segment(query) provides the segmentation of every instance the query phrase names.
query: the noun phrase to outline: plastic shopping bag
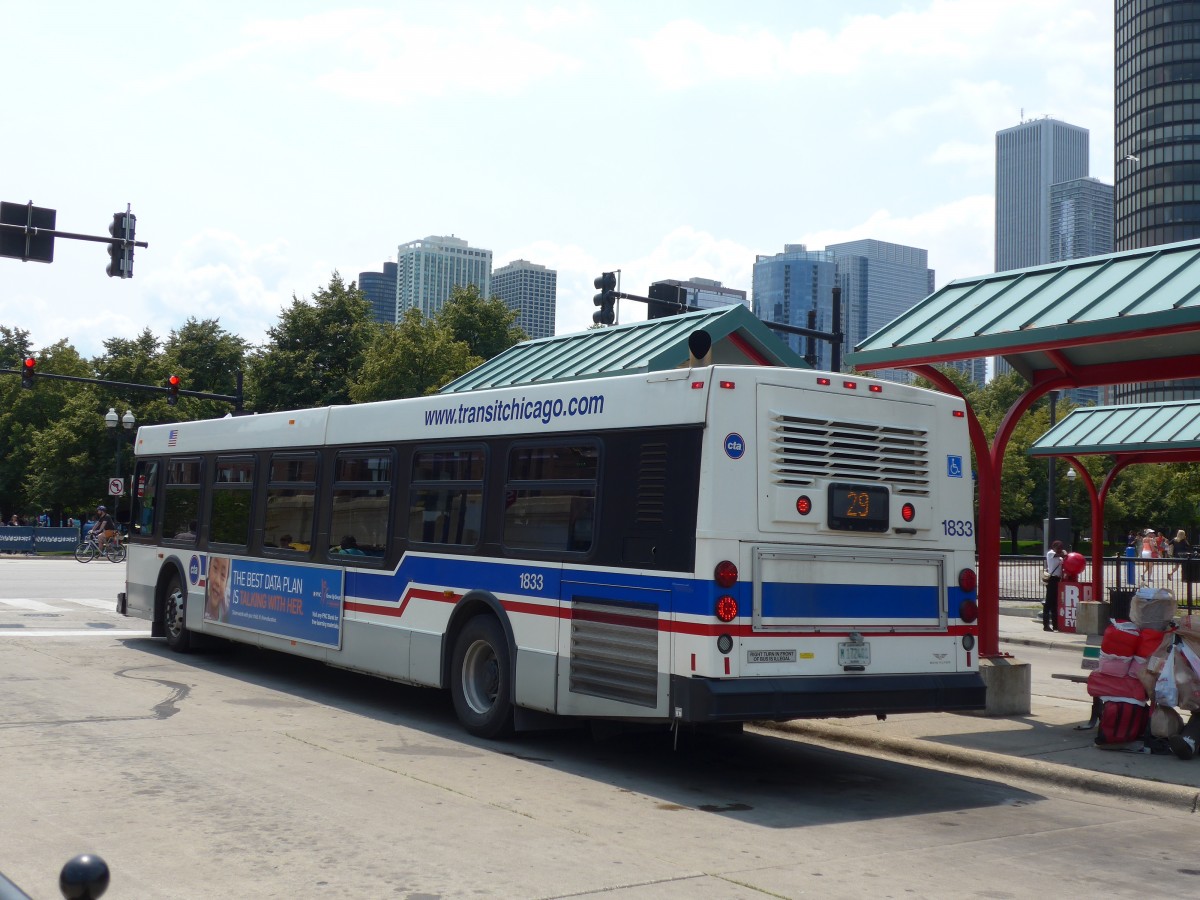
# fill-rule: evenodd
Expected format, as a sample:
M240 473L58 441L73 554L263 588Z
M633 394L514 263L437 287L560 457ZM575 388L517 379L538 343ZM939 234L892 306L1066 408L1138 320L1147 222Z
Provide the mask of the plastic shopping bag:
M1175 708L1178 703L1178 691L1175 678L1175 669L1176 653L1172 650L1167 656L1155 684L1155 699L1157 703Z

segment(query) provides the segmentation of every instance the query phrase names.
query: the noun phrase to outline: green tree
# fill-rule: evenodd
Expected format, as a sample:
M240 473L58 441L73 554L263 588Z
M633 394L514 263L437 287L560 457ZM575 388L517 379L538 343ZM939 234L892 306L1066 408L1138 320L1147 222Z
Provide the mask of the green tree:
M172 331L164 345L163 360L164 379L171 374L179 375L182 389L236 396L238 375L245 370L248 345L246 341L221 327L218 319L199 320L191 316L180 329ZM181 397L175 409L175 416L185 419L218 418L231 411L234 407L227 402L185 397Z
M472 355L467 343L455 339L450 329L437 320L426 319L418 310L409 309L398 325L382 327L367 351L357 381L350 387L350 396L356 403L428 395L480 364L482 360Z
M350 403L350 389L363 363L363 355L380 327L372 320L370 304L353 282L348 287L335 271L328 286L305 301L293 295L292 305L282 311L278 324L268 330L268 342L247 360L248 380L246 391L250 407L259 412Z
M32 488L34 455L40 445L40 430L61 418L64 410L76 395L87 394L95 402L89 388L77 383L38 377L33 390L23 390L18 377L10 376L0 381L0 446L5 450L0 456L0 512L28 515L45 506ZM92 373L89 366L67 342L61 341L33 353L38 360L38 372L88 378ZM26 337L11 332L3 335L4 352L20 349L17 359L31 352Z
M519 310L510 310L498 296L484 301L477 285L453 286L450 297L436 316L438 322L448 328L454 339L466 343L472 354L486 361L493 358L508 348L528 339L528 335L514 323L519 317Z
M107 478L114 474L115 448L111 433L98 409L96 391L85 386L71 395L57 417L36 432L28 465L28 482L31 505L39 509L50 509L55 519L73 514L80 516L104 499ZM123 448L122 477L128 479L132 460L132 448L128 444Z

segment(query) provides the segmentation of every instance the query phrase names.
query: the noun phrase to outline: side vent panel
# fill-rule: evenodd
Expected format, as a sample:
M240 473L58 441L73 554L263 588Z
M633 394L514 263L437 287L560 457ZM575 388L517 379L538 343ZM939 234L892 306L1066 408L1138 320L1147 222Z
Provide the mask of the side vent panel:
M657 609L646 606L576 598L572 605L570 691L654 708L657 704L659 637Z

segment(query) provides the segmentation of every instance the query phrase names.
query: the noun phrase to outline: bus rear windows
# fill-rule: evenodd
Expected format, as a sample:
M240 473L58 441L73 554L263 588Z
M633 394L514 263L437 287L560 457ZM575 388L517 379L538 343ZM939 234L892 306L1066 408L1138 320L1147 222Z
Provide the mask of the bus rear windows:
M510 452L505 498L503 542L506 548L551 552L583 553L589 551L593 544L599 462L599 447L591 443L524 446L514 447Z
M828 487L828 525L831 529L866 532L887 532L889 524L889 490L884 486L836 483Z
M408 537L410 541L474 547L479 541L482 525L483 489L485 454L482 447L460 448L451 447L416 452L413 456L409 505Z

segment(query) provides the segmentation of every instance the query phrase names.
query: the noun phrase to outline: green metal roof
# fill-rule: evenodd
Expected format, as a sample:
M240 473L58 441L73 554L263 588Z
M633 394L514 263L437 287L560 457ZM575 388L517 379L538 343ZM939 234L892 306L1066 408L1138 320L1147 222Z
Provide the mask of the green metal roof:
M1076 408L1036 441L1028 452L1033 456L1091 455L1100 454L1179 454L1183 452L1200 450L1200 401L1178 401L1138 405Z
M712 361L716 364L750 364L810 368L805 360L741 304L652 320L529 341L517 345L441 388L441 394L524 384L557 382L671 369L686 365L689 359L688 338L694 331L703 330L712 338Z
M1099 369L1117 364L1151 360L1176 359L1195 354L1200 323L1200 241L1191 241L961 279L951 282L858 345L846 358L858 370L1001 355L1031 383L1037 372L1047 370L1075 375L1092 366L1096 383L1104 383Z

